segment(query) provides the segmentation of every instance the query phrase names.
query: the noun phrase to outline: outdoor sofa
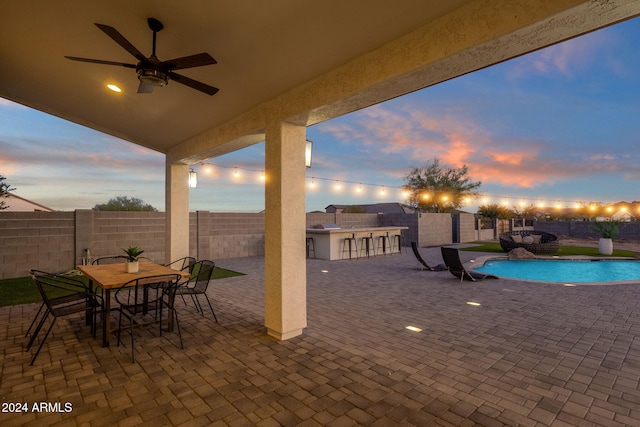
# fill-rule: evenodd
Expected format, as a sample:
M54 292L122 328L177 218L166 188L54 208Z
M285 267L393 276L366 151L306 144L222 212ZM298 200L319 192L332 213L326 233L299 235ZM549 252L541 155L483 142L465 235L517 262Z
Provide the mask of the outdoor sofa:
M500 245L505 252L508 252L516 248L523 248L528 251L535 254L552 254L557 252L560 246L556 236L550 233L539 231L515 231L511 232L500 234Z

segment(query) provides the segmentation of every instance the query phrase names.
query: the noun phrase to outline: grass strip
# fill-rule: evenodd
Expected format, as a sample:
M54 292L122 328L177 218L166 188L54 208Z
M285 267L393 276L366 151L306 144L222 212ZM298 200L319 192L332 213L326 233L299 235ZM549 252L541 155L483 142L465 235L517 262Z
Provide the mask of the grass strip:
M604 257L604 255L599 254L597 247L571 246L565 246L561 245L557 253L552 255L563 256L576 256L580 255L600 257ZM485 252L507 254L501 247L499 242L473 242L471 243L478 246L459 248L462 251ZM627 257L632 258L636 256L636 252L628 250L614 249L613 254L609 257Z

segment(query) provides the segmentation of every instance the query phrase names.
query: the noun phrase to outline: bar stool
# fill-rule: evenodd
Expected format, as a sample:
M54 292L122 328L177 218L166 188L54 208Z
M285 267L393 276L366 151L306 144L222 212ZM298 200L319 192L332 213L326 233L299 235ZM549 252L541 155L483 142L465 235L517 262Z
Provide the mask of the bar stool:
M313 252L313 258L316 258L315 247L315 241L313 237L306 237L306 257L309 258L310 256L310 252Z
M364 251L366 256L369 257L370 255L370 251L373 251L374 257L375 255L375 245L374 238L372 233L371 232L369 236L365 236L361 238L360 249L360 256L362 256L362 252Z
M393 236L391 243L391 247L390 251L393 252L394 245L398 249L398 253L401 253L401 247L404 246L405 248L405 254L407 251L404 237L401 233Z
M345 258L344 257L345 252L348 250L350 261L352 258L352 243L353 241L353 246L355 246L355 256L357 259L358 255L358 248L357 241L355 237L355 234L352 234L352 237L345 237L343 240L342 252L341 259ZM348 249L344 246L348 245Z
M386 256L387 250L388 247L390 251L391 250L390 245L390 239L388 231L386 234L377 236L378 238L377 246L377 250L381 250L379 249L382 248L382 253ZM382 247L381 245L382 242Z

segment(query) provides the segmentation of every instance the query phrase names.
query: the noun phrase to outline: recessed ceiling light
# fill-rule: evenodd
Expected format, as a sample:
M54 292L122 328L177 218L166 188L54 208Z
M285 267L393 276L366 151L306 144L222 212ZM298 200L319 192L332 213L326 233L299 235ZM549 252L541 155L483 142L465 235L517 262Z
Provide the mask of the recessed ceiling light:
M122 89L118 86L114 84L108 84L107 86L111 91L119 93L122 92Z
M422 332L422 329L419 328L414 326L406 326L405 328L408 330L415 332Z
M475 306L479 306L482 304L475 302L470 302L472 301L465 303L468 305Z

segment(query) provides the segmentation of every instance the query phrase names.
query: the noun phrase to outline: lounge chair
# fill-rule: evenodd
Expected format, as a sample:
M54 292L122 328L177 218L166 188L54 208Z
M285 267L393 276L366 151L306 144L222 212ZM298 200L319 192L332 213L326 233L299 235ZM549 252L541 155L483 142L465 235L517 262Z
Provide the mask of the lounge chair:
M416 242L411 242L412 249L415 256L419 264L419 268L423 270L425 269L429 271L444 271L448 269L447 265L441 264L434 267L429 266L420 255L417 244Z
M472 270L469 271L465 269L461 260L460 259L458 249L447 247L441 247L442 257L449 270L454 276L459 278L461 282L464 280L477 281L490 278L493 279L498 279L498 277L494 275L480 273Z

